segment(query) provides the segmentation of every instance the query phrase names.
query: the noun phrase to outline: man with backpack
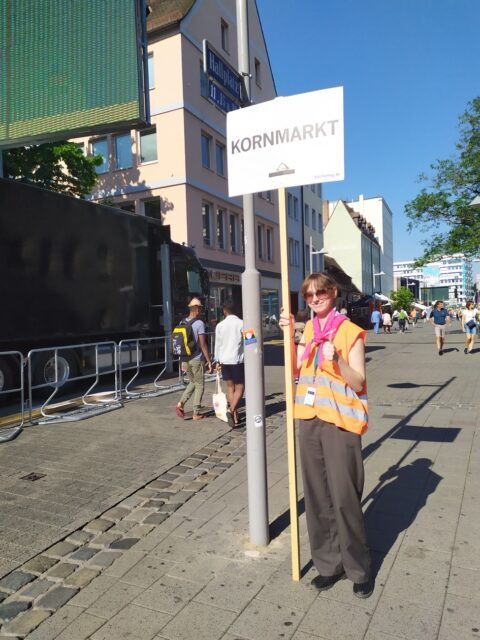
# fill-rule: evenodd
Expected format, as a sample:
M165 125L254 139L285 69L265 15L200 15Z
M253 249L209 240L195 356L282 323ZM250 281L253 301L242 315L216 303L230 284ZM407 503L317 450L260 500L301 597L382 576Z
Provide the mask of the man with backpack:
M197 421L205 418L200 412L204 389L204 370L206 361L209 373L212 373L212 364L205 336L205 324L200 318L202 311L202 302L197 298L193 298L188 305L189 309L189 316L180 323L173 331L172 340L174 355L178 356L187 375L189 382L175 408L177 416L184 419L184 406L193 394L193 420Z

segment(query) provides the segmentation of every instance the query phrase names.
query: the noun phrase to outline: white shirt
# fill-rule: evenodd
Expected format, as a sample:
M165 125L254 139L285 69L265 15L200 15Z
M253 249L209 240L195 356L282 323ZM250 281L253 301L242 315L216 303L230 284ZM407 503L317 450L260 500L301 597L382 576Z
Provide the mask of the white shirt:
M235 315L231 314L218 324L215 331L215 360L223 364L237 364L242 363L244 359L243 346L243 337L242 333L243 327L243 321Z

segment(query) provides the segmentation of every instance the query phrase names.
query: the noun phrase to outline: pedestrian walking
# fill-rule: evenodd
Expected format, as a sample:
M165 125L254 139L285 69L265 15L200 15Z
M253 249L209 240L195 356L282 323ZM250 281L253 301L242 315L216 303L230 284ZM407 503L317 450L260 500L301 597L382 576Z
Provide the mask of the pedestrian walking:
M371 314L370 322L374 325L374 333L378 335L382 316L379 310L378 309L374 309Z
M298 348L297 365L300 369L300 377L295 396L294 415L299 421L299 445L301 458L307 526L313 563L319 574L312 581L312 585L321 592L330 589L338 581L346 577L353 582L353 593L360 598L368 598L372 593L374 587L361 503L364 480L361 438L368 425L364 347L366 332L336 311L334 305L337 294L337 285L327 273L313 273L303 281L301 292L315 317L308 321ZM293 343L293 318L281 315L281 325Z
M406 311L402 308L399 312L398 319L399 333L402 334L406 331L406 324L408 319L408 315Z
M449 313L444 307L444 302L440 300L437 300L430 315L430 323L434 326L436 339L436 345L438 350L438 354L442 357L445 340L446 324L451 325L451 319Z
M208 371L212 373L212 367L211 358L209 353L205 335L205 324L200 318L203 306L200 300L195 297L188 303L189 314L186 319L193 332L194 340L194 348L192 353L187 360L182 362L182 368L186 373L188 380L188 384L185 389L180 400L177 404L175 409L177 416L183 419L185 416L184 407L193 394L193 420L198 421L204 419L204 415L200 413L202 399L204 392L204 378L205 362L207 365Z
M243 338L243 322L235 313L235 306L229 299L223 305L224 320L218 323L215 330L215 348L214 353L217 364L217 370L221 370L223 379L227 385L227 398L229 405L227 412L227 419L230 427L234 428L240 425L238 406L243 397L245 386L244 361Z
M382 322L384 333L391 333L392 322L392 318L389 312L385 311L382 316Z
M463 331L465 332L465 343L464 354L472 353L475 337L477 330L477 322L478 310L474 308L474 303L471 299L466 302L466 308L463 310L461 315Z
M410 321L414 329L416 326L418 317L417 314L418 313L416 309L414 308L413 307L410 313Z
M399 327L399 322L398 324L399 316L399 311L396 309L395 309L392 315L392 324L394 331L398 331Z

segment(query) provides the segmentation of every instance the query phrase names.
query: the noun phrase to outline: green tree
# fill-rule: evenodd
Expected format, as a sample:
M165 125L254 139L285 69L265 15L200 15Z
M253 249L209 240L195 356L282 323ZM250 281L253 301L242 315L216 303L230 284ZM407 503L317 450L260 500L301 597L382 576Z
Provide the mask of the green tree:
M50 190L79 197L83 197L91 192L97 181L97 175L95 167L102 164L102 156L85 156L81 148L74 143L66 141L41 144L7 150L3 154L5 176L42 187Z
M422 174L419 178L419 182L428 182L429 186L422 189L415 199L406 204L405 211L409 219L408 230L419 229L430 234L428 240L423 241L424 253L417 261L418 265L437 259L443 255L448 255L460 252L468 256L478 255L480 232L480 210L469 206L470 202L480 194L480 96L468 103L466 112L459 118L460 137L456 145L456 153L451 159L438 160L430 167L433 172L432 178Z
M389 298L393 301L393 305L394 309L401 310L402 308L408 312L414 300L414 297L411 291L406 287L401 287L396 291L391 291Z

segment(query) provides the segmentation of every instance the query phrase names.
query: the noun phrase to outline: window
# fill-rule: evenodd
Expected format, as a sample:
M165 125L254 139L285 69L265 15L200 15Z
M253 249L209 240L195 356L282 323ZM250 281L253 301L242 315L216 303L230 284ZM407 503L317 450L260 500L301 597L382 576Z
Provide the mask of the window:
M299 268L300 264L300 245L299 241L295 240L294 247L294 266Z
M136 202L123 202L119 205L120 209L121 209L128 212L134 213L136 212L135 203Z
M212 246L212 239L211 216L211 207L208 203L203 203L202 206L203 231L203 242L204 246Z
M221 176L224 176L224 158L225 148L221 143L216 142L216 173Z
M309 226L309 205L305 204L304 209L304 224L307 226Z
M295 220L298 220L299 218L298 205L298 198L294 197L293 197L293 216Z
M140 162L142 163L153 162L157 160L157 145L156 128L141 131L139 136L140 148Z
M153 53L149 53L148 56L148 76L149 90L155 88L155 83L154 62L154 57Z
M267 228L266 233L266 240L267 260L269 261L273 261L273 229L269 228Z
M273 191L269 190L266 193L266 198L268 202L273 203L272 192Z
M309 244L306 244L305 247L305 269L308 273L310 270L310 265L309 261L310 255Z
M211 165L210 151L211 145L211 138L207 134L201 133L201 144L202 164L204 167L210 169Z
M217 247L220 249L225 249L225 211L221 209L217 209Z
M257 253L259 258L262 259L264 258L264 252L263 241L264 243L263 234L263 225L257 225Z
M290 266L294 266L294 241L291 237L288 240L288 261Z
M320 198L322 197L322 184L320 183L318 184L317 185L317 193Z
M318 213L318 227L317 227L319 232L322 232L322 217L321 213Z
M255 58L254 62L255 74L255 81L257 86L261 88L261 64L259 60Z
M244 224L244 220L242 216L241 221L241 237L242 251L242 255L246 254L245 253L245 243Z
M224 51L228 52L229 50L229 27L227 23L222 19L221 22L221 45Z
M311 186L310 184L310 188L313 193L315 193L315 186L313 183Z
M102 156L102 164L94 168L98 174L104 173L108 171L108 143L107 138L103 138L95 140L91 143L92 155L95 156Z
M288 193L287 202L287 212L289 217L292 218L293 218L293 198L292 194Z
M81 143L75 143L75 146L80 150L83 155L85 155L85 146L83 142L79 142Z
M234 214L229 214L229 227L230 249L233 253L238 251L237 240L237 216Z
M315 209L312 208L312 213L311 217L312 223L312 229L316 230L316 223L317 219L316 217L316 213Z
M160 196L150 200L144 201L144 213L146 217L154 218L160 220L161 220L161 205Z
M114 135L115 163L115 169L124 169L132 167L132 162L131 139L130 133Z

